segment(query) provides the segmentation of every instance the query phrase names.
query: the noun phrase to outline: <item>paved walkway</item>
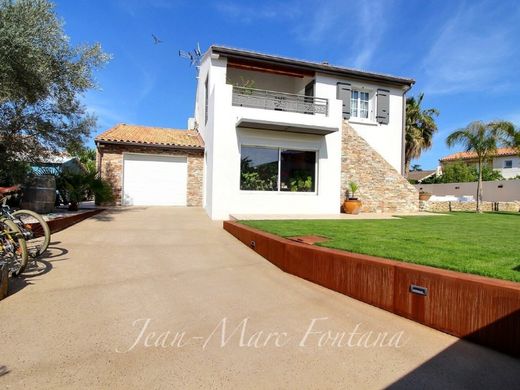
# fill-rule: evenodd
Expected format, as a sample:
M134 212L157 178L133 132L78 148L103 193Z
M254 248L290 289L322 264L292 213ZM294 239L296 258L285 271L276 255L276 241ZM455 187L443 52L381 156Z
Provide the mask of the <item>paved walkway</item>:
M0 303L0 387L15 388L324 388L358 389L392 387L397 388L516 388L520 380L520 362L502 354L459 340L284 273L244 246L207 218L202 210L183 208L134 208L103 213L57 234L52 238L51 255L41 266L46 268L18 282L8 298Z
M397 219L408 216L434 216L447 215L445 214L425 212L401 213L363 213L363 212L356 215L352 214L336 213L338 214L235 214L230 216L230 220L366 220Z

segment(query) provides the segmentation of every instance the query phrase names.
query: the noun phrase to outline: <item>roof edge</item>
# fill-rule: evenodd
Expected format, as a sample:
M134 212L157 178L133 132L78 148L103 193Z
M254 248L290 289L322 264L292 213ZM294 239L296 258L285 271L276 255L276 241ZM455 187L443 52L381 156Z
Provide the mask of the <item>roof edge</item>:
M138 142L124 141L111 140L95 139L96 145L102 144L133 146L152 147L156 147L174 149L200 150L205 150L205 145L200 146L184 145L169 144L149 143Z
M478 157L475 152L457 152L443 157L439 159L440 162L447 161L451 161L470 160L477 159ZM500 149L510 149L508 148L498 148L497 153L493 153L495 154L489 156L489 158L515 156L519 154L514 150L514 149L509 152L500 152ZM467 156L459 156L457 155L461 153L470 153L473 155Z
M280 64L291 66L302 69L318 71L324 73L343 76L349 76L361 79L383 81L391 84L410 87L415 84L415 80L410 78L395 76L390 75L337 66L310 61L295 59L281 56L266 54L248 50L234 48L218 45L213 45L208 49L217 54L221 54L225 56L238 58L251 59L263 62L276 62Z
M156 126L148 125L144 125L132 124L121 122L117 123L111 127L99 134L94 138L94 140L98 140L102 135L120 126L130 126L137 127L150 128L166 130L171 131L189 131L194 132L197 130L193 129L186 129L172 128Z

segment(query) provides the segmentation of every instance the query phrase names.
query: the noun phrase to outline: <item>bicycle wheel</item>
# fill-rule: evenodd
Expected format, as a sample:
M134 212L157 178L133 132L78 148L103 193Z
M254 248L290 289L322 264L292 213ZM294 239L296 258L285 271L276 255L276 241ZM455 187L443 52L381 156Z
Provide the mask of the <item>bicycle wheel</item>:
M10 271L12 276L17 276L24 272L28 262L28 255L26 243L23 235L17 225L12 220L4 219L0 222L4 225L2 226L5 237L12 246L12 250L4 253L4 255L9 256L8 262Z
M50 229L47 223L42 216L35 212L30 210L18 210L10 214L16 218L14 222L18 224L26 240L28 253L31 258L36 258L42 255L47 249L50 242Z
M9 270L7 264L8 263L4 263L0 265L0 300L4 299L7 295L8 294L9 276Z

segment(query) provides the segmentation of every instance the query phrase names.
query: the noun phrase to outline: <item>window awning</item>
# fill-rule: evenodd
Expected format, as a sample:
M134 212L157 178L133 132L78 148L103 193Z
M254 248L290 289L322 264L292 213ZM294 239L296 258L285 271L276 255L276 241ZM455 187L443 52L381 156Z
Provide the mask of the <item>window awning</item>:
M279 131L308 134L325 135L339 131L339 128L323 126L294 124L292 123L285 123L277 121L273 121L247 118L240 118L237 122L236 127L247 128L266 130Z

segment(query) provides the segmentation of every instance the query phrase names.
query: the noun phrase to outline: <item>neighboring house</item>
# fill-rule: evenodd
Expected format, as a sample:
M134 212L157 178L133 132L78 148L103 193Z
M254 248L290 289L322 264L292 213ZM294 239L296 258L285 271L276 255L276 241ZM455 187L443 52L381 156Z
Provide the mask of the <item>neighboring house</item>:
M36 163L31 163L31 169L38 174L47 174L58 175L63 172L79 173L85 169L77 157L73 157L65 153L60 154L52 154L48 156L41 161Z
M504 178L508 179L516 177L520 175L520 157L518 151L512 148L498 148L495 154L489 162L488 160L488 165L497 171L501 173ZM444 157L439 160L442 166L444 167L448 164L460 161L462 161L469 165L477 165L478 162L476 153L472 152L459 152Z
M202 205L213 219L226 219L235 214L338 214L349 182L354 180L361 187L357 195L363 202L363 210L371 212L395 212L416 211L418 207L418 191L403 178L405 94L415 82L410 79L344 68L213 45L202 58L199 71L194 118L190 119L190 131L185 132L124 125L119 125L97 137L100 170L105 177L111 177L122 204L175 204ZM182 133L189 137L190 142L178 141ZM184 186L184 176L197 176ZM188 202L177 202L186 191ZM157 137L168 137L167 144Z
M440 172L440 168L435 170L426 170L410 171L407 176L407 179L412 182L421 183L425 180L434 176L438 176Z

